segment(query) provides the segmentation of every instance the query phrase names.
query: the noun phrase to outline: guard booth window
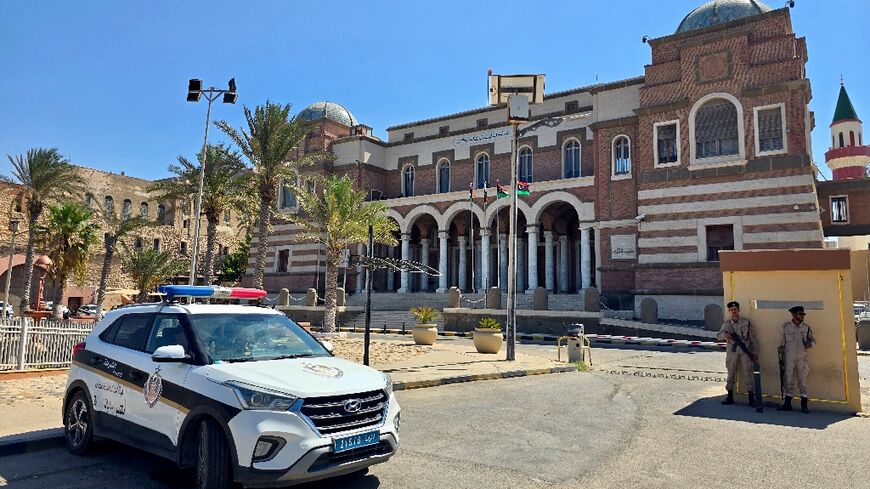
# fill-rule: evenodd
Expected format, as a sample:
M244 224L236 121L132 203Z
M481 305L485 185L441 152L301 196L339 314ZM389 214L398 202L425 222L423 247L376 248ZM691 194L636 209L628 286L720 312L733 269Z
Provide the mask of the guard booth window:
M706 227L707 261L712 262L716 262L720 261L719 256L719 251L724 250L734 250L733 225L711 225Z

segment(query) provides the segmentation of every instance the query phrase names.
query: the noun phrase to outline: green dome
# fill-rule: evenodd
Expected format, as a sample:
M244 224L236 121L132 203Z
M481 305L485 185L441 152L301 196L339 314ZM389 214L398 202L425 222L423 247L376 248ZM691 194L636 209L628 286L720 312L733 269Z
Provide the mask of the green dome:
M351 127L358 125L358 121L348 109L341 105L336 103L325 101L312 103L300 113L300 117L309 121L313 121L325 118L337 122L346 126Z
M770 7L756 0L713 0L702 5L688 14L679 25L676 33L681 33L725 23L742 18L748 17L771 11Z

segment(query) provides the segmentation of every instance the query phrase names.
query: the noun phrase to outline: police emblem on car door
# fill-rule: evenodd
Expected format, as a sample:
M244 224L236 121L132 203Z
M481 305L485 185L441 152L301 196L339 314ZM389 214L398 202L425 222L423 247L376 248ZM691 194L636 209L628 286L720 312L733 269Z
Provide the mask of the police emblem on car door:
M153 408L159 400L163 390L162 378L160 375L160 368L158 367L148 378L143 389L145 401L149 408Z

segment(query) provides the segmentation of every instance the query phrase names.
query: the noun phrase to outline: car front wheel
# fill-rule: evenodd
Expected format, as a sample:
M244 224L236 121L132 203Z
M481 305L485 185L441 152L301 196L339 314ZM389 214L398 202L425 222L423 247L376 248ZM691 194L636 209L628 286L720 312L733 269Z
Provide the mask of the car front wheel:
M213 419L206 419L200 424L196 477L196 489L228 489L231 483L229 450L227 441L220 426Z
M66 444L70 452L76 455L83 455L89 448L93 439L93 412L91 407L89 398L84 391L80 390L73 395L68 404L64 417L64 435Z

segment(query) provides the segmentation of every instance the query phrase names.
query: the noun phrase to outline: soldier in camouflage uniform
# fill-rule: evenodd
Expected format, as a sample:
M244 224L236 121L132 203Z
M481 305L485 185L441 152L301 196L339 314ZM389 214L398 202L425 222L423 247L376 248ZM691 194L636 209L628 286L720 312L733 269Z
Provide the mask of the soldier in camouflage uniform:
M804 322L805 312L803 306L796 306L789 309L792 316L791 320L783 324L780 346L784 361L784 403L776 410L783 411L792 411L792 388L795 372L797 372L797 378L801 401L801 409L802 413L809 413L806 382L808 370L807 350L813 347L816 342L811 329L808 324Z
M740 375L742 380L741 384L748 392L749 406L755 405L752 371L752 363L757 361L757 341L754 329L748 320L740 316L740 307L738 302L732 301L727 304L729 316L722 324L717 336L718 341L727 341L726 359L727 377L726 383L727 397L722 401L722 405L729 405L734 403L733 394L736 376ZM740 338L751 352L751 356L747 355L734 341L735 336Z

